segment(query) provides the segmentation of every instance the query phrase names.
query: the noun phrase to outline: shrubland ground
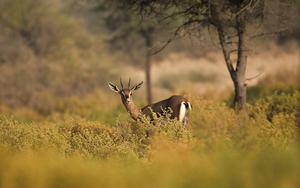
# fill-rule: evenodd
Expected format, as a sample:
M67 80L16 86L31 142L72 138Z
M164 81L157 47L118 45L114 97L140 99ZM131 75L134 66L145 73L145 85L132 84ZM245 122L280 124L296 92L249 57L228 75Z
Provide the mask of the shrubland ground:
M254 105L249 105L250 116L243 114L238 115L224 103L201 99L193 98L194 109L191 115L191 123L188 129L182 127L178 122L164 119L158 119L155 124L134 122L129 120L124 122L117 121L113 124L106 124L70 115L65 115L59 118L55 116L38 121L25 122L12 116L0 115L0 151L1 161L0 182L2 187L97 187L101 186L112 187L191 187L195 186L216 187L263 187L267 186L276 187L299 187L299 164L299 140L297 134L300 130L296 125L296 112L300 96L298 91L290 94L278 93L259 101Z
M23 0L16 3L4 0L1 5L0 66L0 187L169 187L300 187L300 164L299 127L297 123L300 96L297 79L298 57L298 44L290 44L286 46L269 45L267 50L264 46L258 54L252 54L249 69L249 76L262 72L263 75L249 82L248 95L248 112L237 114L229 106L231 95L231 86L220 54L213 52L196 59L177 53L159 61L154 65L153 72L155 101L175 93L186 95L193 102L193 109L190 114L190 126L184 129L178 122L167 119L157 119L154 125L147 122L135 122L130 119L117 96L110 92L106 86L107 81L115 81L121 76L125 78L131 75L136 82L143 78L142 70L136 69L134 65L124 63L110 54L103 41L104 36L89 31L80 16L72 14L67 6L59 1L48 3L41 1ZM141 90L134 97L139 105L143 105L145 91Z

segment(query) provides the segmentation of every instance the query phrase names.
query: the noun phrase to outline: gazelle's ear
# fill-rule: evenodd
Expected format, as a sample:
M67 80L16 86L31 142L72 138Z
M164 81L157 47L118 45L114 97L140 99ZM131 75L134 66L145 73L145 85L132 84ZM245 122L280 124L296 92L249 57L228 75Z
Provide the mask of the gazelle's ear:
M120 91L118 87L112 83L110 82L109 81L108 85L111 90L118 93Z
M131 91L134 92L136 90L137 90L142 86L143 82L144 81L141 82L138 84L132 87Z

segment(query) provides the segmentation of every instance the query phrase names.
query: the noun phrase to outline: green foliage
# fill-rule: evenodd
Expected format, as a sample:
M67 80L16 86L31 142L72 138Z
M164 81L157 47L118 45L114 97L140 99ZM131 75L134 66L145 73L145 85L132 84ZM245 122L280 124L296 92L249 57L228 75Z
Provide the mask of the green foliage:
M259 99L264 98L271 95L275 93L279 94L281 93L292 94L298 91L297 90L294 85L283 83L285 84L278 83L276 84L260 84L247 88L247 101L252 104L256 102ZM295 77L294 78L295 80Z
M278 115L289 116L296 117L297 113L298 108L299 109L300 98L300 94L297 90L293 93L286 93L276 92L272 95L260 100L256 103L259 108L259 112L265 114L267 119L271 122L273 118Z
M300 129L296 127L296 104L299 99L299 93L293 94L276 94L249 106L250 116L246 114L237 114L224 103L192 98L193 108L190 115L190 123L188 128L183 127L179 122L165 118L157 118L151 123L147 118L137 122L125 120L110 121L106 124L81 118L71 113L79 113L75 111L54 116L38 121L27 122L17 119L13 116L0 115L0 186L5 187L107 187L205 187L242 187L246 185L250 187L299 187L300 166L299 159L300 154L297 133ZM266 119L272 110L272 121Z

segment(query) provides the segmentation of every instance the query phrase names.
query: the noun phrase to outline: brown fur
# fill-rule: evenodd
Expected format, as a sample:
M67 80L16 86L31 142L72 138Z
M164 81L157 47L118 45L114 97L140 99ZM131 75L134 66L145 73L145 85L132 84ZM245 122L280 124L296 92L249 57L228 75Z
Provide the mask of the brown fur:
M135 91L136 90L140 88L143 82L140 83L136 85L130 89L130 84L128 84L128 88L123 88L123 85L121 81L122 90L121 88L121 90L115 85L111 83L109 83L109 87L114 91L118 93L121 97L122 102L125 107L127 111L134 120L136 120L142 116L143 115L150 118L151 120L155 117L153 117L153 113L155 113L158 117L166 114L164 113L166 112L171 113L171 114L170 118L173 119L177 118L179 121L179 116L180 106L182 102L189 102L187 99L182 96L176 95L170 97L166 99L146 106L141 109L138 108L134 103L132 99L132 96ZM187 120L187 117L184 118ZM186 124L185 121L184 124Z
M152 114L153 111L155 113L160 116L164 114L164 110L165 111L169 112L167 111L171 110L171 119L179 118L179 112L180 106L182 102L188 102L188 100L182 96L181 96L176 95L172 96L167 99L160 101L156 103L150 104L146 106L141 109L142 113L151 118L152 119L153 119ZM151 109L152 111L151 113Z

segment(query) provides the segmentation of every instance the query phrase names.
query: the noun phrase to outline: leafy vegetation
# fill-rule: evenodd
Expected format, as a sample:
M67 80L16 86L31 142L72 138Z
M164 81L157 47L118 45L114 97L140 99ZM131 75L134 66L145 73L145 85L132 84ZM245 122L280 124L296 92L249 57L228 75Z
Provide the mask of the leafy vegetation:
M96 187L102 186L111 187L119 186L124 187L194 187L198 186L213 187L263 187L267 186L276 187L299 187L300 164L298 159L300 154L297 136L299 129L296 125L296 111L300 98L299 91L292 94L277 94L258 101L255 105L249 105L250 116L243 114L237 114L223 103L194 98L190 126L186 129L177 122L169 119L157 119L153 125L148 122L120 121L105 123L89 120L76 115L63 114L38 121L25 122L13 116L7 115L1 115L0 122L0 151L1 161L0 186L5 187Z

